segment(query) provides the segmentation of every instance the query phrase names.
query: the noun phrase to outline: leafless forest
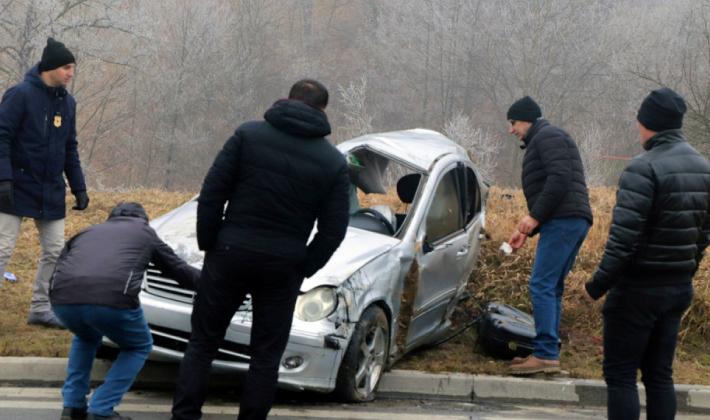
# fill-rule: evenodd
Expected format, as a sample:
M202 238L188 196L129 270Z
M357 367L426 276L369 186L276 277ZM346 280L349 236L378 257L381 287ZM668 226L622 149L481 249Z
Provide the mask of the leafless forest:
M20 81L27 69L39 61L47 36L54 36L74 51L79 63L70 90L78 100L78 127L81 156L91 188L101 189L144 186L171 189L197 189L216 152L240 122L261 117L273 101L285 96L293 81L308 76L324 81L332 93L328 111L336 143L363 133L420 127L441 131L468 148L492 184L518 185L521 152L514 138L506 134L505 112L512 101L528 93L539 101L547 118L569 131L581 147L590 184L614 184L625 158L640 152L635 129L635 112L648 90L664 84L684 94L689 106L685 129L693 144L707 156L710 151L710 0L185 0L0 0L0 90Z

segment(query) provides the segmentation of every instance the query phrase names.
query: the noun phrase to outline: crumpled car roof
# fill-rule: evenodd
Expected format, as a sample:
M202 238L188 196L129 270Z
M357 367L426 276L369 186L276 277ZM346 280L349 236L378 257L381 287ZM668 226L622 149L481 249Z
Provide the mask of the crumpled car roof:
M411 129L406 130L364 135L337 145L338 149L343 153L363 147L368 148L383 154L391 158L406 162L420 170L426 173L434 162L443 155L456 154L467 156L465 149L438 132L425 129Z

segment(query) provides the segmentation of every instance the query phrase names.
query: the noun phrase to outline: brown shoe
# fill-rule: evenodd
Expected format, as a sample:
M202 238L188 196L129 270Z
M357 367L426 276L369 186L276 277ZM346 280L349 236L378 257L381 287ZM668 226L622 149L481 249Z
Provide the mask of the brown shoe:
M560 373L560 365L559 360L552 360L540 359L531 355L524 362L511 365L508 371L513 375L529 375L537 373Z
M525 357L515 357L511 360L510 365L513 365L522 363L528 360L531 356L529 355Z

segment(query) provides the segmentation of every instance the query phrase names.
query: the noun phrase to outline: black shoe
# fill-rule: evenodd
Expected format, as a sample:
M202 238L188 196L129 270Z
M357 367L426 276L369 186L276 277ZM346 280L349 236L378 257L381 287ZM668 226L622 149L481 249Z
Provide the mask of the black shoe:
M60 420L83 420L87 418L87 408L64 407L61 416Z
M103 416L93 413L89 413L87 418L85 419L88 420L132 420L132 418L127 416L123 416L119 414L120 413L114 411L111 415L107 416Z

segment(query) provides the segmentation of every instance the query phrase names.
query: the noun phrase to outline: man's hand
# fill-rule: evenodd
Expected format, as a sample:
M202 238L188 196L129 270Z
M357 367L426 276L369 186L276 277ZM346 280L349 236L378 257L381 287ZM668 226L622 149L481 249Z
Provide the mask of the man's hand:
M78 211L84 210L87 208L90 200L86 191L79 191L74 194L75 195L76 205L71 208L74 210L80 210Z
M14 202L13 185L12 181L0 181L0 204L9 207L14 207Z
M513 232L513 233L508 241L508 242L513 249L514 250L520 249L525 243L528 236L522 233L518 230L517 230Z
M529 236L539 224L539 223L536 219L529 215L525 215L521 220L518 225L517 230L522 233Z

